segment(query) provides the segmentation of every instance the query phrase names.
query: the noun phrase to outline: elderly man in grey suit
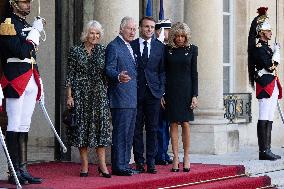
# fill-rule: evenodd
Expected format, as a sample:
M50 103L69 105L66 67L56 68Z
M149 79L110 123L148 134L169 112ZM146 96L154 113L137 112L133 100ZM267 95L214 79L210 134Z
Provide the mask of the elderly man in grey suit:
M109 80L109 95L112 118L113 129L112 134L112 150L111 154L112 170L112 174L122 176L130 176L135 172L129 166L131 155L131 150L136 118L137 96L137 86L136 75L137 77L135 56L129 43L134 39L136 32L136 24L133 18L129 17L124 17L121 22L119 35L112 41L108 45L106 49L106 74Z

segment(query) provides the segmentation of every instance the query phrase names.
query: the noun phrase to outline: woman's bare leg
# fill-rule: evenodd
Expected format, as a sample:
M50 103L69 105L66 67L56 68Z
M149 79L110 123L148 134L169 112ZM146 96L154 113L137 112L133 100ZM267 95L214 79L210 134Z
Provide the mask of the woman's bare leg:
M81 161L81 172L83 173L87 173L88 171L88 151L87 147L80 147L79 149Z
M190 148L190 126L188 122L183 122L182 125L182 138L184 153L184 158L183 162L184 164L184 168L190 168L189 150Z
M105 154L105 147L98 147L97 149L96 147L96 152L98 156L99 162L99 167L103 173L107 173L108 174L109 172L106 165Z
M178 123L174 123L176 122L170 124L170 134L172 147L173 155L174 155L173 160L173 169L178 169L179 167L178 168L179 161L179 157L178 150L179 152L178 143Z

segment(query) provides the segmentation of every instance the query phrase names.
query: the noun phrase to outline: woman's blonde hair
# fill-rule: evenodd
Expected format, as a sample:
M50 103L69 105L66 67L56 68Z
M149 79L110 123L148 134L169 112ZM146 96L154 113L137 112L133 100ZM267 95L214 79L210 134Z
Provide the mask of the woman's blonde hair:
M185 35L186 39L185 44L186 47L190 45L189 41L191 36L191 31L187 24L179 22L178 22L174 24L171 28L169 32L169 40L168 45L172 47L173 48L177 48L177 47L174 41L175 41L175 38L177 34L180 34Z
M92 20L88 22L84 27L83 31L81 35L81 42L86 42L87 39L86 39L89 33L89 30L93 28L97 30L100 34L100 41L102 38L103 34L103 30L102 26L99 22L95 20Z

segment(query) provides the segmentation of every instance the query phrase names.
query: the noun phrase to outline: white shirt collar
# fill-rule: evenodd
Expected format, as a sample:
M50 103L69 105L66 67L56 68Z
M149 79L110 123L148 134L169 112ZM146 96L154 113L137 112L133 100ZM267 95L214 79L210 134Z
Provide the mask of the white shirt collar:
M146 40L142 39L144 38L139 37L139 44L143 44L144 40L145 42ZM147 40L148 45L149 44L151 44L151 42L152 38L151 38Z
M119 34L118 36L123 40L126 45L130 45L130 43L125 41L123 37L121 37L123 36Z

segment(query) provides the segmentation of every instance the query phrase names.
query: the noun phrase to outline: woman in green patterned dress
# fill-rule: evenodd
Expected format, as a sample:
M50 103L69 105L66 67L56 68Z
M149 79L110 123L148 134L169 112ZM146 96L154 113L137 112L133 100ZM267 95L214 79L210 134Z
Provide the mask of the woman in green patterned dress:
M92 20L85 26L81 36L82 43L76 46L71 47L68 58L66 82L67 96L67 108L69 109L74 107L75 126L69 128L67 136L71 146L78 147L80 153L81 163L81 169L80 176L84 177L88 176L88 148L96 147L96 151L99 161L99 165L98 170L101 176L109 178L111 177L108 171L105 161L105 147L110 146L111 144L110 127L110 117L109 102L107 96L107 89L106 80L104 72L105 58L105 47L99 43L103 33L102 25L99 22Z

